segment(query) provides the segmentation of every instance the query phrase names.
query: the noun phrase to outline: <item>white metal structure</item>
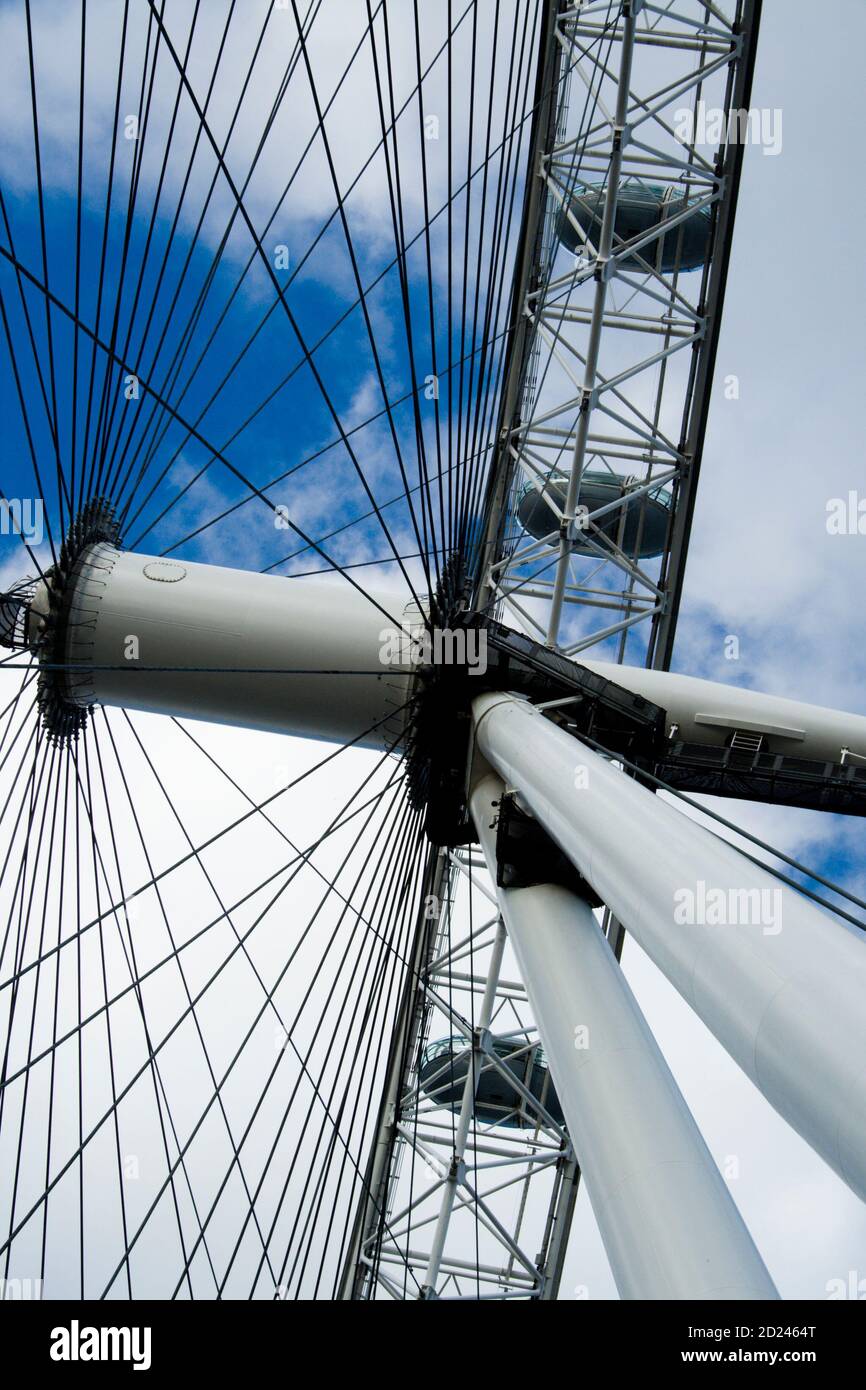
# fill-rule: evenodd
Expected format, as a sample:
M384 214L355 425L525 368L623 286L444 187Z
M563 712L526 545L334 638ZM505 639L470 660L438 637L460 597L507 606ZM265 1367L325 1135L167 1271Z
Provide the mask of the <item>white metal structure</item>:
M500 905L542 1035L602 1235L621 1296L636 1299L770 1299L777 1296L771 1280L587 902L555 885L499 891ZM479 778L472 797L473 815L492 876L496 876L497 854L491 819L505 794L505 783L490 775Z
M866 1108L863 1096L865 1022L861 1005L866 959L862 939L794 893L782 890L764 869L744 862L741 854L648 793L589 749L579 750L587 769L587 794L575 788L570 762L575 755L571 737L516 700L485 696L476 703L479 748L509 785L515 788L592 885L769 1100L861 1196L866 1195ZM713 912L712 895L729 907L727 913Z
M400 632L404 614L390 616L388 595L342 594L336 603L333 585L320 579L303 579L289 591L276 577L120 551L104 543L89 548L80 559L70 598L64 660L71 666L85 666L92 674L86 683L73 674L67 696L76 706L112 705L267 730L386 749L401 737L409 688L407 675L382 663L380 634L390 624Z
M538 104L514 289L517 311L503 380L495 462L489 476L474 595L479 608L578 659L595 645L614 657L664 667L669 662L699 468L742 158L735 117L716 152L702 152L676 135L689 111L713 99L728 113L748 108L760 6L740 5L732 23L717 6L545 5L547 36L541 46L537 94L558 93L549 106ZM616 235L617 198L660 185L667 189L663 220L641 236ZM685 273L677 230L696 210L713 219L713 248L698 272ZM419 983L418 995L447 1019L454 985L449 953L438 951ZM535 1225L548 1233L569 1222L574 1190L566 1182L539 1198ZM666 520L661 560L639 557L647 510L662 497ZM399 1265L406 1247L370 1217L366 1262L378 1276L377 1251ZM614 498L583 505L583 471L626 481ZM503 1267L490 1255L487 1276L506 1297L516 1249L504 1232L487 1232L511 1257ZM535 1297L557 1296L559 1268L544 1246L536 1263ZM522 531L518 509L527 491L543 497L541 538ZM380 1125L428 1162L431 1150L419 1148L415 1126L395 1129L392 1112L383 1112ZM517 1011L512 984L497 999L521 1038L533 1022ZM407 1059L403 1101L410 1118L421 1103L418 1079ZM450 852L451 872L464 881L478 875L471 858L457 847ZM488 956L477 954L469 988L487 988ZM444 1296L460 1296L456 1265L439 1286ZM587 187L599 190L594 221L579 195ZM573 256L561 245L565 218L581 252ZM605 923L618 953L623 927L608 913ZM442 1031L472 1033L467 1010ZM408 1195L427 1221L428 1193ZM527 1193L535 1159L531 1145L524 1153ZM356 1292L372 1288L368 1274L354 1285ZM473 954L472 926L460 948ZM636 535L626 528L637 511Z
M3 316L20 439L40 489L56 464L46 547L18 528L36 576L3 595L0 631L16 683L0 740L6 795L0 1139L6 1166L0 1245L7 1275L22 1259L85 1293L292 1297L549 1300L558 1297L581 1172L622 1298L774 1299L777 1292L617 964L625 931L632 933L778 1111L859 1194L866 1193L862 939L650 791L678 787L865 812L866 718L669 674L734 223L761 4L631 0L452 7L423 25L418 5L367 4L343 73L325 98L316 79L319 1L292 11L246 178L237 175L235 123L258 84L276 7L238 36L252 56L239 94L210 53L199 88L197 20L150 0L122 27L101 242L83 193L93 18L79 10L81 116L77 136L74 294L63 295L49 273L33 17L25 0L20 58L30 74L38 254L19 234L26 214L4 199ZM274 789L250 791L195 734L195 721L324 741L335 749ZM269 220L259 217L256 166L300 81L313 132ZM273 226L311 149L335 209L296 266ZM363 56L374 102L374 153L349 183L330 113ZM236 569L241 533L230 530L215 565L195 546L250 502L292 535L293 552ZM347 803L329 791L323 825L302 801L299 826L280 815L282 795L350 748L372 757ZM239 462L235 441L289 388L293 429L319 406L305 458L271 468L272 416ZM356 187L390 217L395 256L380 268L380 242L358 251ZM299 469L325 457L329 531L306 519L316 496L281 497ZM198 750L201 784L148 749L155 722ZM703 152L684 132L701 101L726 113L718 149ZM137 101L139 137L124 181L114 175L123 103ZM333 324L300 273L321 240L319 280L342 299ZM234 381L245 422L219 445L211 441ZM248 303L230 271L239 233L258 279ZM202 804L193 834L167 788L173 772ZM375 328L378 311L405 331L405 359L394 363ZM403 587L364 584L363 565L398 565ZM186 178L169 157L189 121L194 131ZM234 489L185 514L216 473ZM225 324L232 359L224 375L208 357ZM298 360L287 370L269 335L287 328ZM354 398L325 378L333 345ZM147 1181L127 1192L131 1144ZM184 200L189 186L203 209L193 234ZM316 898L294 892L301 871L318 878ZM58 405L57 376L72 398L71 429ZM441 124L442 205L432 168ZM400 365L411 383L400 398L388 378ZM414 222L406 168L420 171ZM313 553L328 580L296 570ZM383 404L354 423L371 390ZM266 839L277 867L258 866Z
M526 338L515 354L502 417L502 445L481 584L514 625L558 641L565 607L573 615L561 638L562 650L573 656L606 639L617 638L620 660L632 633L632 661L641 653L650 665L668 664L699 468L743 150L737 134L748 110L760 7L741 5L732 25L716 6L667 6L625 5L615 24L607 22L604 4L563 7L556 20L555 41L574 71L566 116L562 113L554 140L539 154L539 173L548 197L534 264L521 285ZM659 496L670 513L661 564L641 561L641 535L625 543L627 513L639 513L638 531L648 526L649 502ZM642 233L617 235L617 208L657 187L669 191L658 220ZM683 139L699 102L725 111L725 138L714 156ZM702 213L712 220L712 251L699 270L687 265L676 231ZM521 536L515 524L518 497L528 487L545 498L547 536ZM615 499L581 506L581 479L591 471L629 484ZM564 255L560 242L564 219L572 230L579 254ZM600 190L597 201L588 206L584 189ZM582 114L577 134L568 129L577 110Z

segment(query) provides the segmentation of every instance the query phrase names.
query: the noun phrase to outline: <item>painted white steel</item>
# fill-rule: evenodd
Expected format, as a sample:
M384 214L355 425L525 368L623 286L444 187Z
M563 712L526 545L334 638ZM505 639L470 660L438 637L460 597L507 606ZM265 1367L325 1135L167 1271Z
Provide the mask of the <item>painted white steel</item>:
M96 547L81 570L72 596L67 661L92 664L93 676L71 692L78 703L99 703L342 742L352 741L379 722L360 743L382 749L400 735L409 677L381 660L382 634L402 623L404 600L393 595L376 595L382 610L343 580L291 579ZM343 674L269 674L300 670ZM230 668L225 672L183 670L189 668Z
M771 1103L862 1198L866 1190L866 941L723 842L585 747L521 699L486 694L475 699L476 736L481 753L527 805L602 898Z
M558 1095L620 1295L625 1299L766 1300L779 1295L588 903L560 886L542 885L522 889L498 890L500 907L536 1019ZM505 786L497 776L486 775L472 792L471 809L490 871L496 873L496 831L490 827Z
M866 716L826 708L752 690L670 672L640 668L587 659L580 664L663 707L668 712L667 729L676 724L678 739L723 747L734 729L765 734L767 751L840 763L843 749L866 756Z

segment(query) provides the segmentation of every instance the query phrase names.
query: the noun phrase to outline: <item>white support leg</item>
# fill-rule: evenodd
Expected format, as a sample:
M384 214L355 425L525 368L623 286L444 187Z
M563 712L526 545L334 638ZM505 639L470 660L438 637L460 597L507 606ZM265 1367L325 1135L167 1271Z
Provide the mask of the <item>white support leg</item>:
M522 800L769 1101L859 1195L866 1197L866 942L749 860L735 849L633 781L521 699L485 694L474 701L477 743L481 753Z
M541 885L522 889L498 890L501 909L521 971L618 1289L624 1299L760 1300L777 1298L776 1290L588 903L560 886ZM491 824L505 787L498 777L486 775L473 791L472 813L492 875L496 876L496 834Z

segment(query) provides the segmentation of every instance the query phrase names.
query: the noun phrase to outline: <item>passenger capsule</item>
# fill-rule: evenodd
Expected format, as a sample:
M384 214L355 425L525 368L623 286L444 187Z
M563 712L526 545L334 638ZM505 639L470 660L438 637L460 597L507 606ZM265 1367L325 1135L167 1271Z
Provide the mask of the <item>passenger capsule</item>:
M662 273L672 273L675 269L690 271L701 267L707 258L711 231L711 211L707 206L697 209L669 232L648 243L635 254L625 257L620 263L625 270L642 270L641 260ZM627 184L619 189L614 227L614 254L620 243L644 234L682 211L684 204L682 191L674 186ZM570 202L571 211L594 245L598 245L606 194L605 186L588 186L573 195ZM563 208L558 219L558 235L563 244L574 253L582 251L583 241ZM693 205L700 200L692 196L685 205Z
M460 1110L464 1085L471 1056L466 1040L461 1037L448 1037L429 1044L423 1052L419 1072L419 1083L422 1090L439 1104L456 1111ZM480 1070L475 1099L474 1114L477 1122L513 1127L535 1127L538 1119L526 1100L501 1071L485 1060ZM507 1068L544 1107L549 1115L559 1124L564 1124L563 1114L541 1047L523 1051L521 1042L501 1038L492 1040L493 1051L505 1062Z
M670 508L670 494L662 487L648 493L639 493L592 523L630 557L648 558L662 554L666 540ZM559 544L559 526L557 516L545 500L546 494L560 511L565 506L567 483L564 478L546 483L542 492L529 483L520 494L517 510L519 524L538 541L551 536L551 545ZM625 499L641 485L639 480L609 473L588 471L583 473L576 506L586 509L586 516L611 503ZM588 527L584 532L578 531L572 545L573 552L597 555L591 544L602 539Z

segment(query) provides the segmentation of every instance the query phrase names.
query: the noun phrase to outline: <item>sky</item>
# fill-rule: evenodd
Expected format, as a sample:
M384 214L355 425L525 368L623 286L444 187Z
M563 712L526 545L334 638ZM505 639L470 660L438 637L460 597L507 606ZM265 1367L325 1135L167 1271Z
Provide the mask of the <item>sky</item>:
M782 143L777 155L747 147L712 403L673 669L866 714L866 652L856 638L864 536L829 534L826 506L866 487L866 466L856 423L864 366L857 316L864 278L857 237L863 223L863 184L852 161L865 18L856 0L830 0L836 23L817 28L806 0L766 0L752 103L782 113ZM174 378L174 327L152 363L159 322L188 255L189 269L172 322L180 326L192 311L233 204L219 176L199 228L198 215L217 169L213 150L202 146L194 164L144 350L135 332L122 354L260 489L320 450L327 451L267 491L308 536L319 538L369 510L365 481L380 501L402 492L388 421L381 418L355 436L357 465L335 438L332 414L302 366L238 438L233 431L355 299L355 271L338 221L330 224L308 260L299 258L334 210L334 189L321 147L280 198L316 119L302 65L293 81L243 199L281 280L301 336L274 303L274 285L255 258L241 291L219 315L253 250L249 231L235 219L218 266L185 373ZM624 970L719 1165L736 1171L731 1190L783 1297L820 1298L852 1269L866 1279L866 1216L861 1203L775 1115L631 939L623 955ZM127 514L126 540L140 550L287 574L325 565L257 499L197 530L250 491L173 419ZM32 4L50 287L66 305L74 301L79 8ZM369 300L378 366L357 310L333 333L317 360L335 409L347 429L381 410L380 368L394 397L407 391L407 356L401 334L401 286L392 268ZM84 319L95 323L108 151L111 141L121 6L90 4L80 289ZM0 107L6 135L0 177L16 256L40 275L40 210L34 197L32 121L22 5L0 2ZM725 801L720 811L859 893L866 887L857 820ZM211 833L240 805L176 729L152 715L136 721L187 827L196 839ZM205 725L193 732L248 793L259 798L325 753L301 741ZM349 72L329 125L335 173L341 189L357 174L381 134L368 57ZM239 187L288 58L289 13L274 11L255 77L224 159ZM387 171L375 158L346 203L364 285L394 257ZM371 765L371 756L354 749L298 798L280 798L280 830L307 843ZM615 1298L615 1289L585 1192L580 1194L561 1295L565 1298ZM208 113L220 146L228 127L266 7L250 4L235 19ZM180 104L140 301L154 293L197 122L184 99ZM310 40L312 65L327 96L364 32L364 7L325 4ZM180 843L129 733L115 721L155 863L169 862ZM209 864L222 893L248 891L281 847L247 827ZM3 492L9 497L30 496L32 473L13 381L4 356ZM160 186L160 152L171 120L178 75L165 53L141 172L141 206L148 208ZM73 412L70 323L55 315L56 384L66 454L85 429L84 393ZM188 74L195 92L205 93L224 27L227 6L211 5L198 17ZM374 518L327 542L327 549L343 564L390 558L391 548ZM205 1021L212 1052L227 1057L248 1001L227 981ZM456 45L454 167L467 157L471 46L468 20ZM256 963L277 970L286 928L299 932L312 901L308 875L271 928ZM148 7L132 4L120 112L136 112ZM410 93L416 60L408 11L392 7L395 105ZM423 240L409 254L416 362L433 358L426 328ZM401 138L407 239L424 218L415 131ZM176 1084L180 1128L208 1079L191 1059L195 1048L171 1054L178 1073L189 1067L186 1084ZM209 911L190 878L179 878L170 912L191 934ZM31 408L37 456L42 460L49 517L59 531L46 412ZM28 329L13 271L4 263L0 283L16 342ZM0 535L0 575L6 582L33 568L13 535ZM506 99L509 66L475 68L480 111L491 80L497 109ZM428 142L431 207L447 186L445 139ZM146 876L127 811L117 813L127 876ZM148 393L126 404L116 394L111 439L123 445L132 426L125 411L149 409ZM401 555L418 549L407 507L392 508L391 535ZM112 216L106 280L112 283L122 263L126 218ZM179 50L195 13L191 0L174 0L166 8ZM135 141L118 141L117 209L128 194ZM418 470L409 402L394 411L409 470ZM424 53L434 54L444 28L443 3L425 7ZM359 571L371 585L406 596L393 563ZM433 236L434 293L448 296L442 220ZM128 254L131 297L149 221L138 212ZM52 1279L63 1292L76 1286L60 1243L51 1255ZM44 356L44 305L31 284L23 291ZM180 997L154 991L147 1007L156 1022L170 1019ZM160 1288L159 1252L143 1255L139 1289ZM221 382L238 348L264 318L253 349L227 384ZM316 959L302 955L285 1000L297 1002ZM142 1110L142 1132L125 1146L159 1169ZM195 960L200 980L227 947L222 936ZM26 398L39 404L39 383L25 353L20 356ZM128 449L117 475L133 485L143 455ZM513 5L500 5L500 44L512 39ZM491 8L478 24L479 53L493 42ZM74 1233L73 1200L59 1197L60 1227ZM437 466L431 412L423 420L431 471ZM428 112L445 104L445 85L434 73ZM120 770L109 770L109 805L118 806ZM198 373L187 374L215 327L217 333ZM111 335L113 303L107 295L100 333ZM419 590L425 583L418 561L404 563ZM272 1047L273 1022L262 1023L261 1051ZM145 912L142 950L157 950ZM91 1098L96 1113L107 1092L103 1075ZM98 1248L96 1270L107 1273L112 1252ZM739 638L739 659L727 660L725 638ZM199 1163L203 1191L219 1164ZM439 324L438 358L448 359L448 340ZM333 868L340 846L328 847L320 863ZM286 247L289 270L276 269L278 248ZM332 919L345 950L353 934ZM464 204L454 208L456 235L464 225ZM110 976L123 978L124 960L110 962ZM476 128L471 164L484 156Z

